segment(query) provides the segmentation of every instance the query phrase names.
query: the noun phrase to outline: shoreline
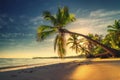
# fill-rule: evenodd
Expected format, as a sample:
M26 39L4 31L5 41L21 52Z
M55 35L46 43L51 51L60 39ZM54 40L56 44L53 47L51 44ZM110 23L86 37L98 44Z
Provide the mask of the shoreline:
M49 62L44 63L46 62L42 63L30 64L26 64L13 66L0 67L0 72L9 71L23 69L29 68L36 67L40 66L38 67L42 66L46 66L55 64L64 63L65 63L77 60L82 61L87 60L85 58L81 59L77 58L73 59L59 59L59 61L55 61L48 63ZM39 60L40 60L40 59L39 58ZM44 59L43 58L43 60L44 60ZM45 60L46 60L46 59L45 58ZM48 58L48 60L49 60L49 59ZM51 59L50 58L50 60L51 60ZM58 60L58 59L57 58L57 60Z
M120 64L120 59L113 59L115 60L111 59L88 59L83 61L75 60L67 62L54 64L43 66L35 66L30 68L20 69L15 70L7 71L0 72L0 76L1 80L88 80L89 77L92 80L119 80L120 78L120 68L119 70ZM94 73L94 77L93 75Z
M0 72L4 72L8 71L17 70L25 69L37 67L41 67L44 66L42 67L47 66L57 64L70 62L73 61L71 62L78 61L81 63L82 62L88 62L86 63L91 62L97 63L101 63L105 62L103 63L107 62L105 63L109 62L120 61L120 58L108 58L104 59L98 58L92 58L94 59L90 59L78 60L80 59L68 61L63 62L51 63L47 64L49 63L40 63L34 64L22 65L14 66L0 67Z
M0 68L0 72L3 72L15 70L27 69L37 67L50 66L48 65L60 64L58 63L51 63L49 64L45 63L41 65L41 62L40 64L38 63L39 64L34 64L24 65L14 66L2 67Z

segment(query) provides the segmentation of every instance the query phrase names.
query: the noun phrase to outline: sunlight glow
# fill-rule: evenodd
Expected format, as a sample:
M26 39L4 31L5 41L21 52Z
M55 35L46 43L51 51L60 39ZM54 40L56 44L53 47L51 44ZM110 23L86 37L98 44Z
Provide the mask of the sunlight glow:
M74 78L76 80L84 80L84 77L87 77L90 73L92 71L90 67L87 66L89 65L81 65L83 66L78 66L74 71L72 77L71 75L72 80Z

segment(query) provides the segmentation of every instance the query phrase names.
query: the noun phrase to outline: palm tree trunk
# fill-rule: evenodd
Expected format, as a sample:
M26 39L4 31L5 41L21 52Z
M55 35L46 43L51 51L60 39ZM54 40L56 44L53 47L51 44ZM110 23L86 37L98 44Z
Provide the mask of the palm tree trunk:
M87 36L82 34L69 31L65 29L61 29L62 32L72 34L78 35L83 37L87 39L96 44L100 46L105 50L113 57L119 57L120 56L119 52L120 54L120 51L109 47L105 45L98 42L99 41L94 40Z

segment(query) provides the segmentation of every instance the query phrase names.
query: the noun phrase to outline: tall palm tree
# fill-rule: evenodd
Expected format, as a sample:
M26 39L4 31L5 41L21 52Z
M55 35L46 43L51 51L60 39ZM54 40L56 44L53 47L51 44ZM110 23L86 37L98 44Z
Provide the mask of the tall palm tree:
M72 14L70 14L68 9L66 6L62 8L58 8L57 14L56 15L52 15L49 11L45 11L43 14L44 19L49 21L53 24L51 25L42 25L38 28L37 33L37 40L39 41L43 40L49 36L54 33L55 35L56 33L56 36L54 42L54 50L55 52L57 48L57 52L58 54L60 58L61 56L61 58L65 56L66 52L65 45L66 47L66 43L65 34L62 30L61 32L61 29L64 29L68 23L75 21L75 16Z

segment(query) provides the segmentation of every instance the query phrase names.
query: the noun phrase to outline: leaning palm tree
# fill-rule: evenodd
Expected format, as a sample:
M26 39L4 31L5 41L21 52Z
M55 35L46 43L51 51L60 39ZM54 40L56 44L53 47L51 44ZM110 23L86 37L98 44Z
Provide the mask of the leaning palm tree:
M89 40L86 39L86 43L85 43L87 47L87 48L91 54L95 54L96 52L97 47L99 46L93 43ZM102 35L94 34L96 35L92 34L89 33L88 36L89 37L92 39L97 41L100 42L102 41Z
M66 6L62 8L58 8L58 11L56 15L52 15L49 11L45 11L43 14L44 19L49 21L53 24L51 25L42 25L38 28L37 33L37 40L39 41L43 40L49 36L54 33L55 35L56 33L56 36L54 42L54 50L55 52L57 48L57 50L58 56L62 58L63 57L64 57L66 53L66 48L65 50L66 43L65 34L62 30L61 32L61 29L64 29L68 23L75 21L75 16L72 14L70 14L68 9Z
M65 33L77 35L81 36L85 38L95 44L100 46L105 50L109 53L107 54L109 54L113 57L120 57L120 51L107 46L108 45L105 45L93 39L92 39L89 37L85 35L78 33L69 31L69 30L64 29L60 29L60 31Z

